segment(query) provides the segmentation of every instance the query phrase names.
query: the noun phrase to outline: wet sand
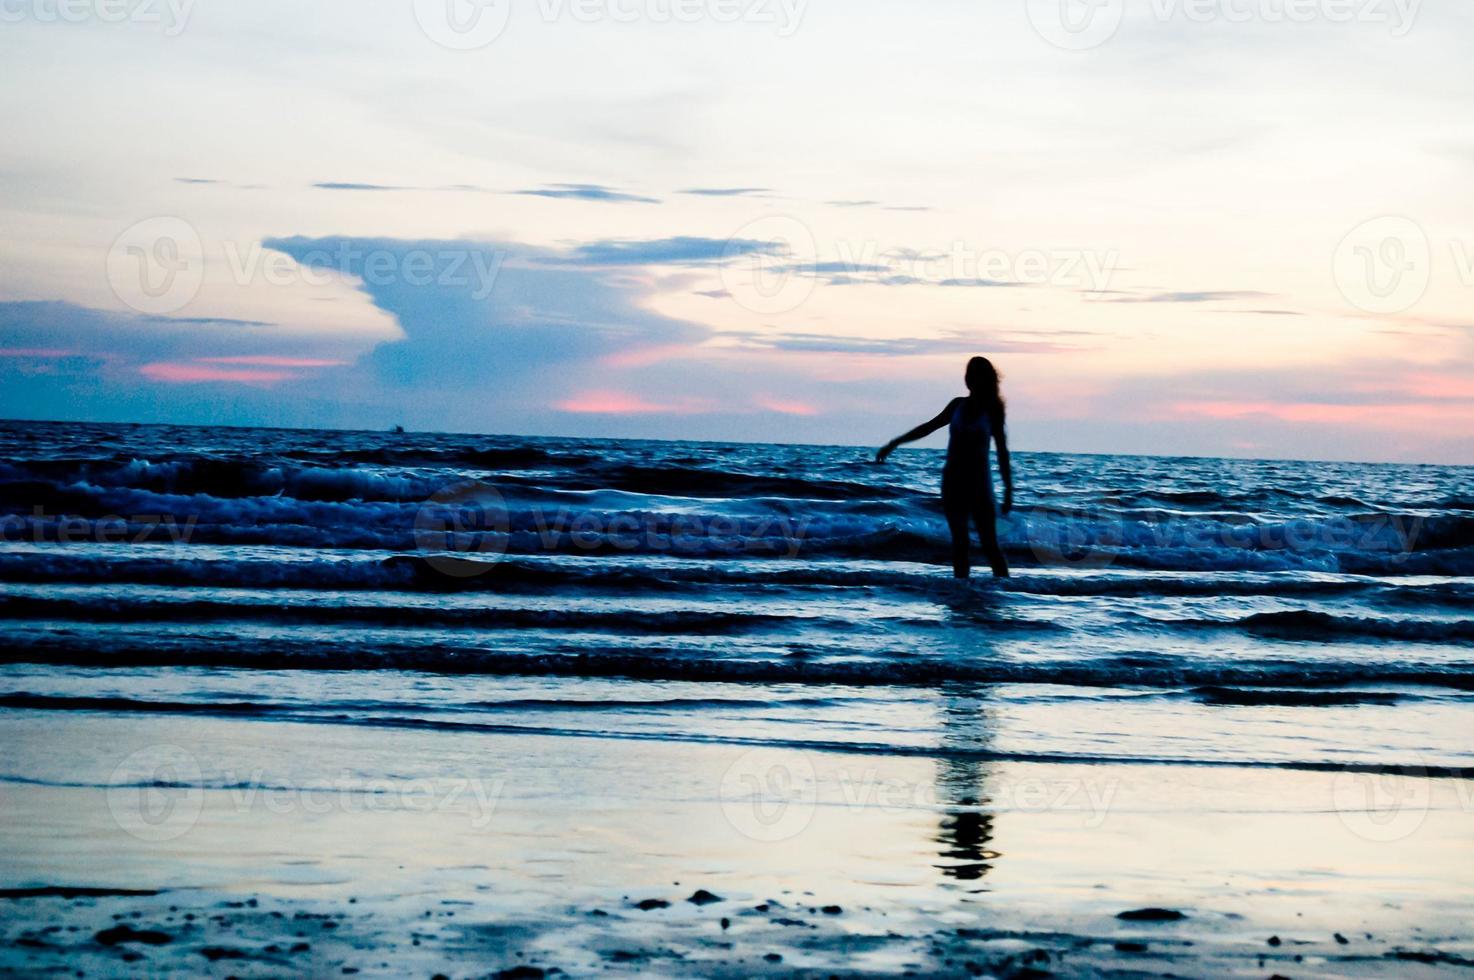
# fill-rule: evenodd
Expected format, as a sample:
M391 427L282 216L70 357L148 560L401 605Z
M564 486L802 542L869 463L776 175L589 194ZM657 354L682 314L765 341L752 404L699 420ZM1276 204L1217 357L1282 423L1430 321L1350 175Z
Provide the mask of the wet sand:
M542 977L612 972L647 975L1352 976L1462 974L1474 961L1467 861L1474 835L1465 781L1395 776L1146 765L1053 765L553 736L468 735L242 721L14 712L0 727L8 752L0 846L0 969L20 974L275 976L282 974Z

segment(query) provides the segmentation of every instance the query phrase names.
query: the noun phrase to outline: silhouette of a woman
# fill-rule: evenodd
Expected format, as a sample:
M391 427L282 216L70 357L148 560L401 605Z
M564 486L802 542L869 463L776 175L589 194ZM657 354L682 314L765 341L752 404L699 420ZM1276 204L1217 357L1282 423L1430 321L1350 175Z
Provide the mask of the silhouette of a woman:
M964 379L970 394L952 400L938 416L886 444L877 452L876 461L881 464L898 446L919 440L946 426L950 426L947 454L942 477L942 501L952 540L952 555L955 578L964 579L970 576L969 520L976 524L979 540L996 577L1007 577L1010 571L997 539L995 504L992 483L989 447L990 439L997 443L999 466L1005 486L1002 514L1009 515L1013 505L1013 482L1005 426L1005 404L1001 394L999 373L986 357L973 357L968 363Z

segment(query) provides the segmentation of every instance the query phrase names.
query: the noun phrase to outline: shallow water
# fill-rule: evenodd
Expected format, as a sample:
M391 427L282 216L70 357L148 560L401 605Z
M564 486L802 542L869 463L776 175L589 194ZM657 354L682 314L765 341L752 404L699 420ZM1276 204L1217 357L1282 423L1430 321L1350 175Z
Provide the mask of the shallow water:
M1361 764L1466 776L1474 757L1465 735L1474 719L1474 468L1017 454L1018 510L999 526L1016 578L951 582L935 451L903 451L877 468L866 449L163 427L5 423L0 429L0 657L0 714L178 714L393 729L555 734L1028 760L1114 760L1308 768Z

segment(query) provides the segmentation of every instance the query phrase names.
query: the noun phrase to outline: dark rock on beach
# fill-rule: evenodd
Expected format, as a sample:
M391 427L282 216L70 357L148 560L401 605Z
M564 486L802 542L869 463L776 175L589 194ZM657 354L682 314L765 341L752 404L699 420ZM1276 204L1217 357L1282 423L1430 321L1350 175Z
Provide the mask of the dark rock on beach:
M1123 911L1115 917L1124 921L1147 922L1159 922L1178 921L1186 918L1185 914L1176 910L1151 907L1139 909Z
M97 932L94 937L97 942L109 946L131 942L152 945L163 945L172 941L172 937L164 932L153 930L136 930L124 924Z

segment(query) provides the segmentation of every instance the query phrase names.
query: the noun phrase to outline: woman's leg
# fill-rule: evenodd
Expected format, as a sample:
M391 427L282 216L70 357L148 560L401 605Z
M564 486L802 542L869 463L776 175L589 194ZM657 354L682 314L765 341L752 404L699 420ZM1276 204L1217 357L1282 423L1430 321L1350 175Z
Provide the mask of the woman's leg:
M995 577L1006 578L1010 576L1010 571L997 537L995 504L990 487L986 487L978 496L973 515L977 528L980 544L989 562Z
M951 536L954 577L958 579L966 579L970 577L969 504L965 494L954 491L944 485L942 499L944 511Z

